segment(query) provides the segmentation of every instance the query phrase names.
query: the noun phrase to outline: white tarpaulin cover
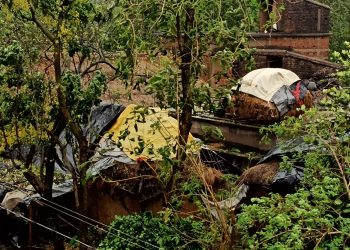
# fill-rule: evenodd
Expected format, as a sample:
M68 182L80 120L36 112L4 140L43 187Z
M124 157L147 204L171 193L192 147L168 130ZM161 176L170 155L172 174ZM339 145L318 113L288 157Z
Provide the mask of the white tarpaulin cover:
M252 95L266 101L270 101L275 93L284 85L288 86L301 79L297 75L289 70L278 68L263 68L252 71L244 76L241 80L240 83L239 91ZM231 89L235 90L239 87L236 86Z

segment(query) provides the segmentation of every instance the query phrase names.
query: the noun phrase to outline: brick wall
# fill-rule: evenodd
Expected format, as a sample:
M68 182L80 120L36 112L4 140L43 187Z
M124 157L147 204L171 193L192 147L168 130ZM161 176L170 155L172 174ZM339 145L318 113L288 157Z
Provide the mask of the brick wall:
M284 1L284 5L285 9L282 14L282 18L278 24L278 30L282 32L291 33L328 33L330 29L330 9L327 5L320 4L314 1L309 1L305 0L296 2Z
M264 49L262 50L257 50L254 56L256 63L256 68L273 67L275 66L283 68L288 69L294 72L300 77L306 79L311 77L321 71L334 72L341 67L338 65L324 60L312 58L305 56L292 52L284 50L272 50ZM280 62L280 65L275 64Z
M319 64L315 64L315 63L297 58L289 57L285 57L283 60L283 68L288 69L294 72L299 76L302 78L308 78L314 74L318 71L325 68L324 67L324 66Z
M297 34L275 33L268 34L260 33L251 33L251 38L249 44L250 48L256 48L260 49L264 48L271 49L283 49L291 51L302 54L302 55L314 57L322 59L327 59L329 55L329 42L330 36L328 33L322 34Z

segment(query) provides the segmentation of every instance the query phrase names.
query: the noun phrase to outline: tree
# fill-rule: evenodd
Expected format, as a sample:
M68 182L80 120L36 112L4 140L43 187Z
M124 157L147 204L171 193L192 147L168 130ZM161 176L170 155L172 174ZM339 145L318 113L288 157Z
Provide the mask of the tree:
M324 0L320 0L320 2L329 5L331 9L331 28L332 36L330 45L330 49L334 51L340 51L343 49L347 49L343 46L343 42L349 40L349 36L350 32L349 25L350 20L349 17L350 7L350 3L347 1L336 1Z
M251 3L241 0L209 1L199 0L171 1L139 0L135 1L43 0L2 0L0 6L1 24L6 27L1 44L1 93L0 128L3 135L4 157L12 158L11 153L22 149L21 145L29 145L30 150L20 159L28 179L39 193L50 199L54 172L54 163L59 162L71 172L75 186L77 206L83 214L87 209L87 187L85 183L86 171L89 166L89 159L96 145L89 142L83 131L83 125L87 120L91 107L99 102L99 98L106 85L106 76L98 70L101 64L107 65L121 79L126 83L137 84L143 79L135 77L139 54L145 52L150 57L155 57L161 53L167 54L168 62L161 70L147 80L150 85L172 86L172 92L162 92L166 96L173 96L169 100L178 111L179 129L179 141L178 160L174 166L172 177L181 169L181 164L185 157L185 148L191 125L191 119L195 101L194 93L201 93L196 87L199 77L204 73L204 58L214 58L221 61L224 73L230 67L233 60L249 58L246 33L254 18L250 16ZM66 160L60 160L56 152L57 145L64 151L64 146L60 138L63 133L67 136L73 137L77 145L75 153L77 167L66 164ZM41 174L36 174L32 163L35 155L44 151L44 161L40 169ZM116 57L115 67L108 57L109 53ZM83 187L83 197L79 197L77 187ZM35 74L38 67L46 74ZM170 181L169 189L173 188L174 181Z
M86 122L92 106L99 103L101 94L106 89L107 77L99 70L102 63L116 72L116 68L110 63L101 45L101 30L106 28L101 12L105 5L98 5L91 1L30 1L16 0L0 2L3 29L0 49L1 85L2 90L0 96L1 102L0 119L4 156L10 158L14 151L22 151L20 159L23 163L26 177L38 192L47 198L51 197L55 161L71 172L75 184L77 205L82 212L86 212L87 191L84 187L84 198L78 197L77 189L85 180L85 173L88 166L88 160L96 145L88 141L83 131L83 127ZM56 152L56 146L65 147L59 139L64 129L67 136L72 135L77 143L77 166L72 166L65 164L66 160L60 160ZM34 156L41 153L44 160L39 175L35 174L33 163ZM30 150L23 153L23 145L28 145Z
M249 58L249 51L247 47L246 33L252 24L253 17L249 14L251 5L245 1L236 0L216 1L191 0L181 1L155 1L151 0L143 1L131 1L121 0L116 4L113 13L115 17L114 22L120 24L123 30L131 40L132 55L136 57L139 53L144 52L151 57L156 57L161 53L166 55L169 59L161 69L147 81L149 89L157 92L157 96L169 103L161 102L163 107L172 106L178 110L179 132L178 160L183 161L185 157L185 147L191 127L191 121L195 98L196 89L199 78L205 71L205 58L216 59L221 62L224 73L228 70L235 59ZM181 169L181 164L174 164L174 173ZM119 31L116 37L124 33ZM137 58L133 61L137 64Z

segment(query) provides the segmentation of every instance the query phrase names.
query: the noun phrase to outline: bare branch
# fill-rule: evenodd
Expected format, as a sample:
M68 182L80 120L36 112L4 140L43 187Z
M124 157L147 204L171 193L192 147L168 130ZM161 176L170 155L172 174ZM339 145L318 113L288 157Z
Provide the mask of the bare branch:
M44 25L44 24L40 22L41 21L37 19L36 15L35 10L32 4L30 2L30 11L32 15L32 17L31 21L33 21L37 26L50 41L50 42L55 43L55 38L50 32Z
M81 74L81 76L83 76L91 72L94 72L89 70L93 69L91 68L98 66L100 64L105 64L107 65L115 71L118 71L117 68L116 68L110 63L105 60L101 60L90 64Z

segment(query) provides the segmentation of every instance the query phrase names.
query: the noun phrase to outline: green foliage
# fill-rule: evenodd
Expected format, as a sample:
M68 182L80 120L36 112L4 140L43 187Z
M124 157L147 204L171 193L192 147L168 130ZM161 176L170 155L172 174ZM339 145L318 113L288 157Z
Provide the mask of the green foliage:
M348 231L350 227L350 221L345 214L338 214L334 211L344 210L347 206L326 202L326 207L323 202L318 200L320 194L323 198L323 201L333 199L337 196L333 194L341 195L341 193L333 190L333 186L332 182L336 179L329 179L323 183L327 185L319 194L320 190L311 190L311 192L303 189L298 190L295 194L288 195L284 198L276 194L266 197L258 199L254 199L255 204L244 207L244 213L241 214L237 223L239 229L245 232L243 239L248 249L301 249L317 247L320 249L328 249L327 246L338 244L338 246L330 249L341 249L348 236ZM255 233L250 235L247 231L252 230L251 225L254 225Z
M107 77L93 68L89 68L88 72L84 73L81 67L86 64L86 58L90 58L98 40L96 35L100 27L94 21L100 10L95 9L96 4L91 1L58 1L54 0L46 1L31 1L15 0L0 2L1 27L5 27L0 34L0 67L1 97L2 103L0 121L9 125L11 121L19 131L31 126L39 134L48 134L51 124L55 123L56 119L63 119L59 114L59 108L63 105L62 101L58 103L56 90L63 85L66 89L65 95L68 102L63 104L72 109L68 111L75 122L86 123L88 115L92 106L99 103L99 99L106 87ZM61 56L60 69L55 68L56 74L52 73L53 51L53 39L62 44L59 52ZM70 66L66 66L69 62L61 63L73 55L76 59L69 58L75 63L75 73ZM89 73L89 81L82 77ZM60 17L65 20L58 24ZM77 57L82 61L76 64ZM38 68L41 74L34 73ZM57 77L63 79L56 82ZM68 54L64 53L67 48Z
M343 45L344 41L347 41L350 33L349 21L350 21L349 17L350 9L350 2L346 1L338 0L319 0L319 2L329 5L331 9L331 29L332 35L331 40L330 49L334 51L340 51L347 48Z
M202 135L204 140L206 141L210 141L212 139L219 140L223 140L224 138L222 131L217 127L215 126L203 126L202 129Z
M107 82L106 76L97 70L86 88L82 88L82 80L80 75L74 74L69 72L64 75L62 79L62 82L66 89L64 90L70 95L67 95L67 104L70 106L71 110L72 117L81 123L86 123L92 106L100 104L100 98L101 94L105 91Z
M191 195L195 195L199 194L202 189L203 189L203 185L201 181L196 176L192 176L186 181L182 183L181 184L180 190L183 194L191 196Z
M208 225L206 225L202 222L190 217L183 218L175 216L169 209L162 214L163 217L153 216L149 213L138 214L121 217L117 217L110 225L109 233L103 241L99 244L99 249L140 249L140 246L150 249L207 249L215 240L208 229Z
M66 164L72 175L84 185L84 174L90 163L88 159L94 150L89 150L86 135L83 130L83 124L87 122L87 118L93 105L99 104L101 95L106 88L107 76L99 71L102 63L116 71L105 52L101 48L102 31L106 28L105 22L97 18L106 3L87 0L70 1L62 0L13 0L0 2L0 23L1 27L0 42L0 140L0 151L22 145L35 145L34 151L23 155L28 159L21 159L29 180L39 193L50 196L54 173L54 163L57 159L56 146L65 147L58 139L65 128L66 139L71 141L75 139L78 150L73 149L74 160L82 169L74 169L63 159L61 164ZM33 166L32 153L43 159L39 166Z
M201 84L203 85L197 87L197 86L193 88L193 101L195 106L201 110L209 111L213 111L216 110L216 106L212 101L212 97L211 95L212 89L210 85L206 83L207 84Z
M160 166L156 171L157 171L158 177L163 189L165 189L171 179L172 171L173 166L176 164L177 160L172 158L171 156L174 152L175 148L170 148L170 146L159 148L158 153L161 155L162 159Z
M40 140L45 140L45 133L40 131L44 126L49 127L49 117L45 110L45 106L47 86L44 82L43 75L38 73L26 74L25 65L23 61L24 55L21 45L17 43L14 43L6 46L0 47L0 86L1 90L0 95L0 124L3 136L0 140L0 149L11 146L14 143L27 143L40 142Z
M250 52L247 48L246 33L258 15L247 15L256 11L257 1L249 2L239 0L215 1L202 1L204 0L162 2L151 0L145 1L135 1L132 5L127 1L120 1L112 9L113 21L119 25L121 32L114 32L109 36L105 36L105 44L109 49L114 48L118 50L126 47L120 46L122 40L129 43L129 50L124 50L127 57L130 53L134 55L141 52L148 54L151 59L156 58L159 53L166 54L172 62L161 66L147 82L147 93L154 94L158 105L162 107L183 107L185 101L192 106L197 105L205 109L214 109L208 84L197 88L196 83L205 70L204 60L206 53L223 65L223 72L227 72L235 59L247 58ZM186 58L185 54L193 58L190 63L185 62ZM187 13L191 13L192 17L187 19ZM185 41L193 45L184 45ZM193 22L190 26L188 21ZM188 64L189 70L185 69ZM189 90L183 92L184 88Z
M216 199L219 201L226 200L224 199L232 198L235 194L237 192L237 188L236 183L238 179L238 177L237 175L229 174L224 174L222 178L226 183L224 188L219 189L215 194Z
M202 182L197 175L189 175L181 177L176 175L177 179L177 188L171 197L169 201L169 204L172 209L180 211L182 207L186 202L190 202L191 204L195 204L200 211L201 209L201 212L206 212L203 210L203 206L201 202L200 195L203 191L204 190L204 186Z
M237 227L241 230L244 244L248 249L341 249L348 248L350 244L349 239L350 220L348 219L350 195L349 185L350 181L349 135L350 127L349 105L350 97L348 88L332 88L324 91L324 97L321 101L318 109L305 110L305 114L299 118L291 117L264 130L276 134L280 140L286 140L297 137L303 137L305 145L308 145L309 150L300 153L293 157L283 159L283 168L290 168L293 161L303 161L305 166L303 179L301 183L301 188L294 193L283 197L277 194L272 194L267 197L253 199L253 204L243 207L243 211L238 217ZM340 73L340 79L344 84L348 84L348 77Z
M257 199L253 199L253 204L248 206L244 206L237 223L238 228L243 232L243 240L248 248L253 249L303 249L318 246L320 250L338 241L340 236L342 239L341 244L345 243L348 236L348 232L350 220L346 219L347 200L343 195L346 191L340 179L332 170L330 165L328 156L320 156L320 152L314 152L306 155L306 170L303 182L304 188L299 189L296 193L283 197L277 194Z
M338 51L333 52L331 56L332 60L342 65L343 67L344 68L336 73L336 74L343 83L348 86L350 85L350 43L346 41L343 43L344 49L340 51L342 52L336 52ZM342 93L342 95L345 95L347 93Z
M176 96L178 84L177 72L176 72L168 65L166 68L150 78L147 85L146 93L155 94L156 103L159 107L164 108L169 107L176 108L177 104L177 98Z

